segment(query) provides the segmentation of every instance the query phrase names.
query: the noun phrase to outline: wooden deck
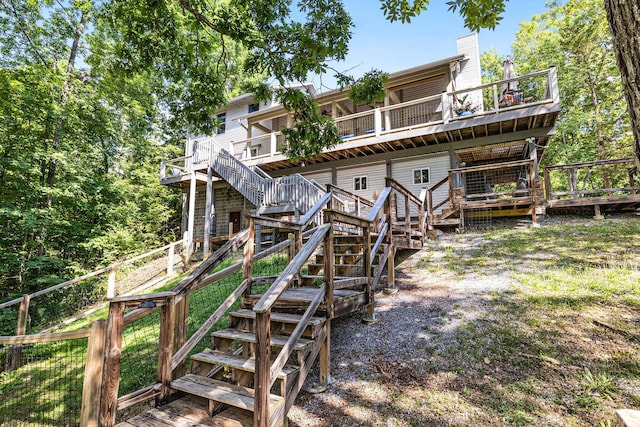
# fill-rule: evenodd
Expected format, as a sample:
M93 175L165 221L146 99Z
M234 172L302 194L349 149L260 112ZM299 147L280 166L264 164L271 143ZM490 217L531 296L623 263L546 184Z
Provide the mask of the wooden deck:
M253 420L251 412L231 407L221 412L214 417L211 417L208 412L208 403L207 399L191 395L180 397L180 398L158 408L155 408L115 425L118 427L162 427L166 426L177 427L253 427Z

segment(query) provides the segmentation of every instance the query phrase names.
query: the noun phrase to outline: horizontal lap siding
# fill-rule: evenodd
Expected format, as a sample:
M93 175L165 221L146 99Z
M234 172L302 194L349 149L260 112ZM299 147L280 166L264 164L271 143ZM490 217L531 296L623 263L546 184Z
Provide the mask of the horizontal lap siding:
M374 194L379 195L385 187L386 165L384 162L364 164L359 166L346 168L337 168L337 187L356 194L371 201L375 200ZM354 190L354 177L367 176L367 189L363 190Z
M419 196L423 188L429 188L447 176L450 168L450 161L449 154L445 152L433 155L416 157L408 159L401 159L392 161L392 177L415 195ZM430 172L430 180L428 184L414 184L413 177L413 169L429 168ZM449 185L442 185L434 194L434 205L448 198ZM398 200L398 208L401 216L404 216L404 201ZM412 209L411 215L418 215Z
M314 180L322 186L324 187L328 184L332 184L332 170L327 170L325 171L316 172L310 173L305 173L301 174L309 181Z

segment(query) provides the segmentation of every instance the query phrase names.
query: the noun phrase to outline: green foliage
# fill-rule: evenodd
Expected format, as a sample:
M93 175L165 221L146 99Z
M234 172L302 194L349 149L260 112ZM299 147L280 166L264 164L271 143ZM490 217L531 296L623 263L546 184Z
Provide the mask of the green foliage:
M447 2L448 10L455 13L458 11L463 18L466 27L473 31L478 31L483 28L493 29L502 19L501 15L505 9L505 5L508 0L452 0ZM429 4L429 0L381 0L381 9L389 21L394 22L399 20L403 23L410 23L411 19L419 15L422 11L426 10Z
M562 112L557 127L557 133L545 155L544 161L548 164L575 162L628 156L632 154L630 126L619 73L616 64L604 8L600 0L571 0L565 3L551 3L548 11L520 25L513 48L519 74L525 74L552 66L557 66Z
M351 76L343 74L337 74L336 77L341 90L348 86L350 90L349 95L349 99L353 100L356 104L367 104L373 106L377 103L383 101L385 96L385 85L388 80L388 73L378 70L371 70L356 80Z
M114 57L114 51L90 2L57 3L45 1L13 2L0 4L0 121L0 299L44 288L91 269L101 262L108 262L176 238L178 220L175 207L179 206L178 195L158 185L157 166L161 159L176 157L179 148L167 127L167 117L152 89L157 81L151 72L127 75L110 73L109 63ZM50 308L44 307L44 316Z

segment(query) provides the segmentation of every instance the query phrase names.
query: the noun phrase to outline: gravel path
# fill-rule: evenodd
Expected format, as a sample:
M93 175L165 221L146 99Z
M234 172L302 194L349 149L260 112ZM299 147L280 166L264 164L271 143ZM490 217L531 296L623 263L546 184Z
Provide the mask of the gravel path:
M448 362L439 356L448 344L454 331L470 317L482 316L483 302L490 292L501 292L511 289L511 280L499 271L481 277L473 271L461 276L452 271L434 267L451 251L469 251L483 242L481 235L461 237L449 234L440 236L437 242L431 242L422 251L398 255L406 258L397 263L396 280L399 292L389 295L381 292L376 294L376 324L363 326L360 313L334 320L332 327L332 383L324 393L313 394L303 390L289 414L290 425L296 426L421 425L413 417L412 410L398 408L397 401L406 386L420 385L430 372L441 369ZM439 415L438 420L459 425L465 422L455 414ZM315 372L308 379L306 385L318 380ZM429 381L438 380L431 375ZM425 268L427 260L431 268Z

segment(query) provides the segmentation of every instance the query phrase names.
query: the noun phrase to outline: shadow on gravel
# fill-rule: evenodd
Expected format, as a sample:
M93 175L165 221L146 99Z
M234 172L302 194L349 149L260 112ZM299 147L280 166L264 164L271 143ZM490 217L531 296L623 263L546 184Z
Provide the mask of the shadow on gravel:
M528 295L514 290L451 292L452 284L436 279L419 280L408 271L397 271L396 276L399 293L392 295L376 294L376 324L364 326L358 314L334 320L332 328L332 384L324 394L301 393L291 414L290 426L431 426L508 425L587 426L614 419L614 408L640 405L640 346L635 336L596 326L586 311L601 310L601 314L613 313L639 320L629 306L603 307L593 295ZM398 252L397 265L414 254ZM510 262L508 251L502 262Z

